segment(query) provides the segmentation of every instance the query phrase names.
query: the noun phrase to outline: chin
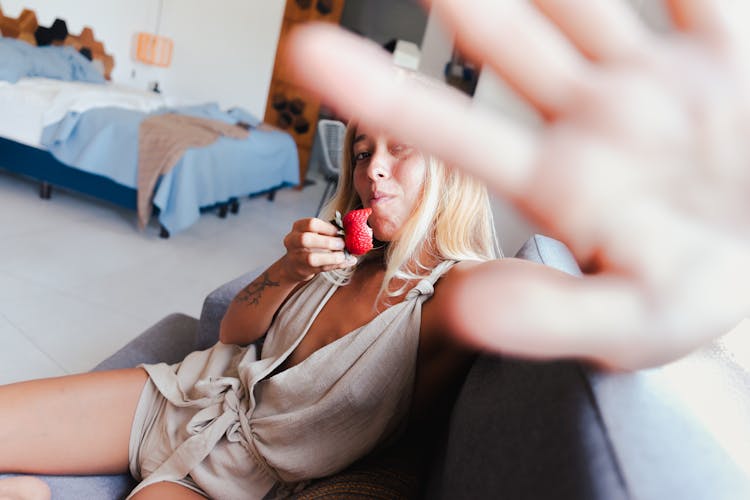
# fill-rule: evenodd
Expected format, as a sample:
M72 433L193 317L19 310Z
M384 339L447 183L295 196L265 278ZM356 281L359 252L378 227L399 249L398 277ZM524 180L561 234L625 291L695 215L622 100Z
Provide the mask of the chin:
M379 242L386 243L387 243L391 242L393 238L390 234L384 234L374 231L373 234L373 239Z
M386 243L393 241L394 237L394 231L383 230L383 231L373 228L373 235L374 239L381 242Z
M409 216L397 207L381 207L376 205L373 209L373 211L368 220L368 223L373 230L374 236L379 240L385 242L390 242L398 239L404 226L409 221Z

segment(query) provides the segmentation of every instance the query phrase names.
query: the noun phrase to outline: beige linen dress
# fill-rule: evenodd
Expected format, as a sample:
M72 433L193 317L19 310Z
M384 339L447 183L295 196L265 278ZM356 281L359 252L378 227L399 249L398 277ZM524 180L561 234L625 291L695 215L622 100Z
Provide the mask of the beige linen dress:
M432 295L434 282L454 264L446 260L411 290L403 301L383 311L370 322L318 350L298 364L277 373L273 373L294 350L337 287L319 274L286 302L269 330L259 357L254 346L244 347L219 343L205 351L191 353L179 364L144 365L150 377L138 405L130 442L130 471L140 483L133 493L148 485L162 481L175 481L209 497L218 499L282 497L310 480L340 471L398 433L406 422L413 392L423 302Z

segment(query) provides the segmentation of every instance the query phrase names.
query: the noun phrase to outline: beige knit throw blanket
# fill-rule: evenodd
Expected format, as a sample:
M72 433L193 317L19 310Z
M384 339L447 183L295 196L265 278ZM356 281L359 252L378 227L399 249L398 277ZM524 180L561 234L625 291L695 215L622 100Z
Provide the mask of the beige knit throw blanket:
M143 229L149 220L154 189L160 176L167 174L177 163L188 148L209 146L222 135L237 139L246 139L250 132L236 125L216 120L176 114L163 114L149 117L142 122L139 129L139 154L137 178L137 207L139 227Z

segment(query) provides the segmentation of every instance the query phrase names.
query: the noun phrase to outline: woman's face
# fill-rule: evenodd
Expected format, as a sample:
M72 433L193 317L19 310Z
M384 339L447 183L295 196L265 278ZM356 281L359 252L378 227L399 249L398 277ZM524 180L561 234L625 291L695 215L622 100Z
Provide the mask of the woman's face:
M382 134L360 129L356 133L352 148L352 156L354 164L354 187L365 208L372 208L372 213L368 220L376 239L386 242L396 239L401 229L412 213L420 199L426 173L426 166L423 156L416 148L397 142Z

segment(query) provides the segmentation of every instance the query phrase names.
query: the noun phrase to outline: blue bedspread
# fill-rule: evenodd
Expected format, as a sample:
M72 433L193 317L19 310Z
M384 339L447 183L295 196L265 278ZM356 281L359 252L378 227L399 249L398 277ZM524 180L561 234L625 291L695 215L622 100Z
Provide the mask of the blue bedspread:
M290 135L284 132L252 129L247 139L241 140L221 137L209 147L188 149L172 171L162 177L155 192L153 202L160 209L159 222L172 234L185 229L198 220L201 208L224 202L232 198L244 196L287 185L296 185L300 181L296 144ZM137 188L138 132L140 124L148 115L142 112L116 108L97 108L79 114L71 112L61 121L45 128L41 142L60 162L79 169L106 177L133 189ZM161 110L156 113L176 112L234 123L240 120L254 126L259 122L249 112L236 108L225 113L214 104Z

